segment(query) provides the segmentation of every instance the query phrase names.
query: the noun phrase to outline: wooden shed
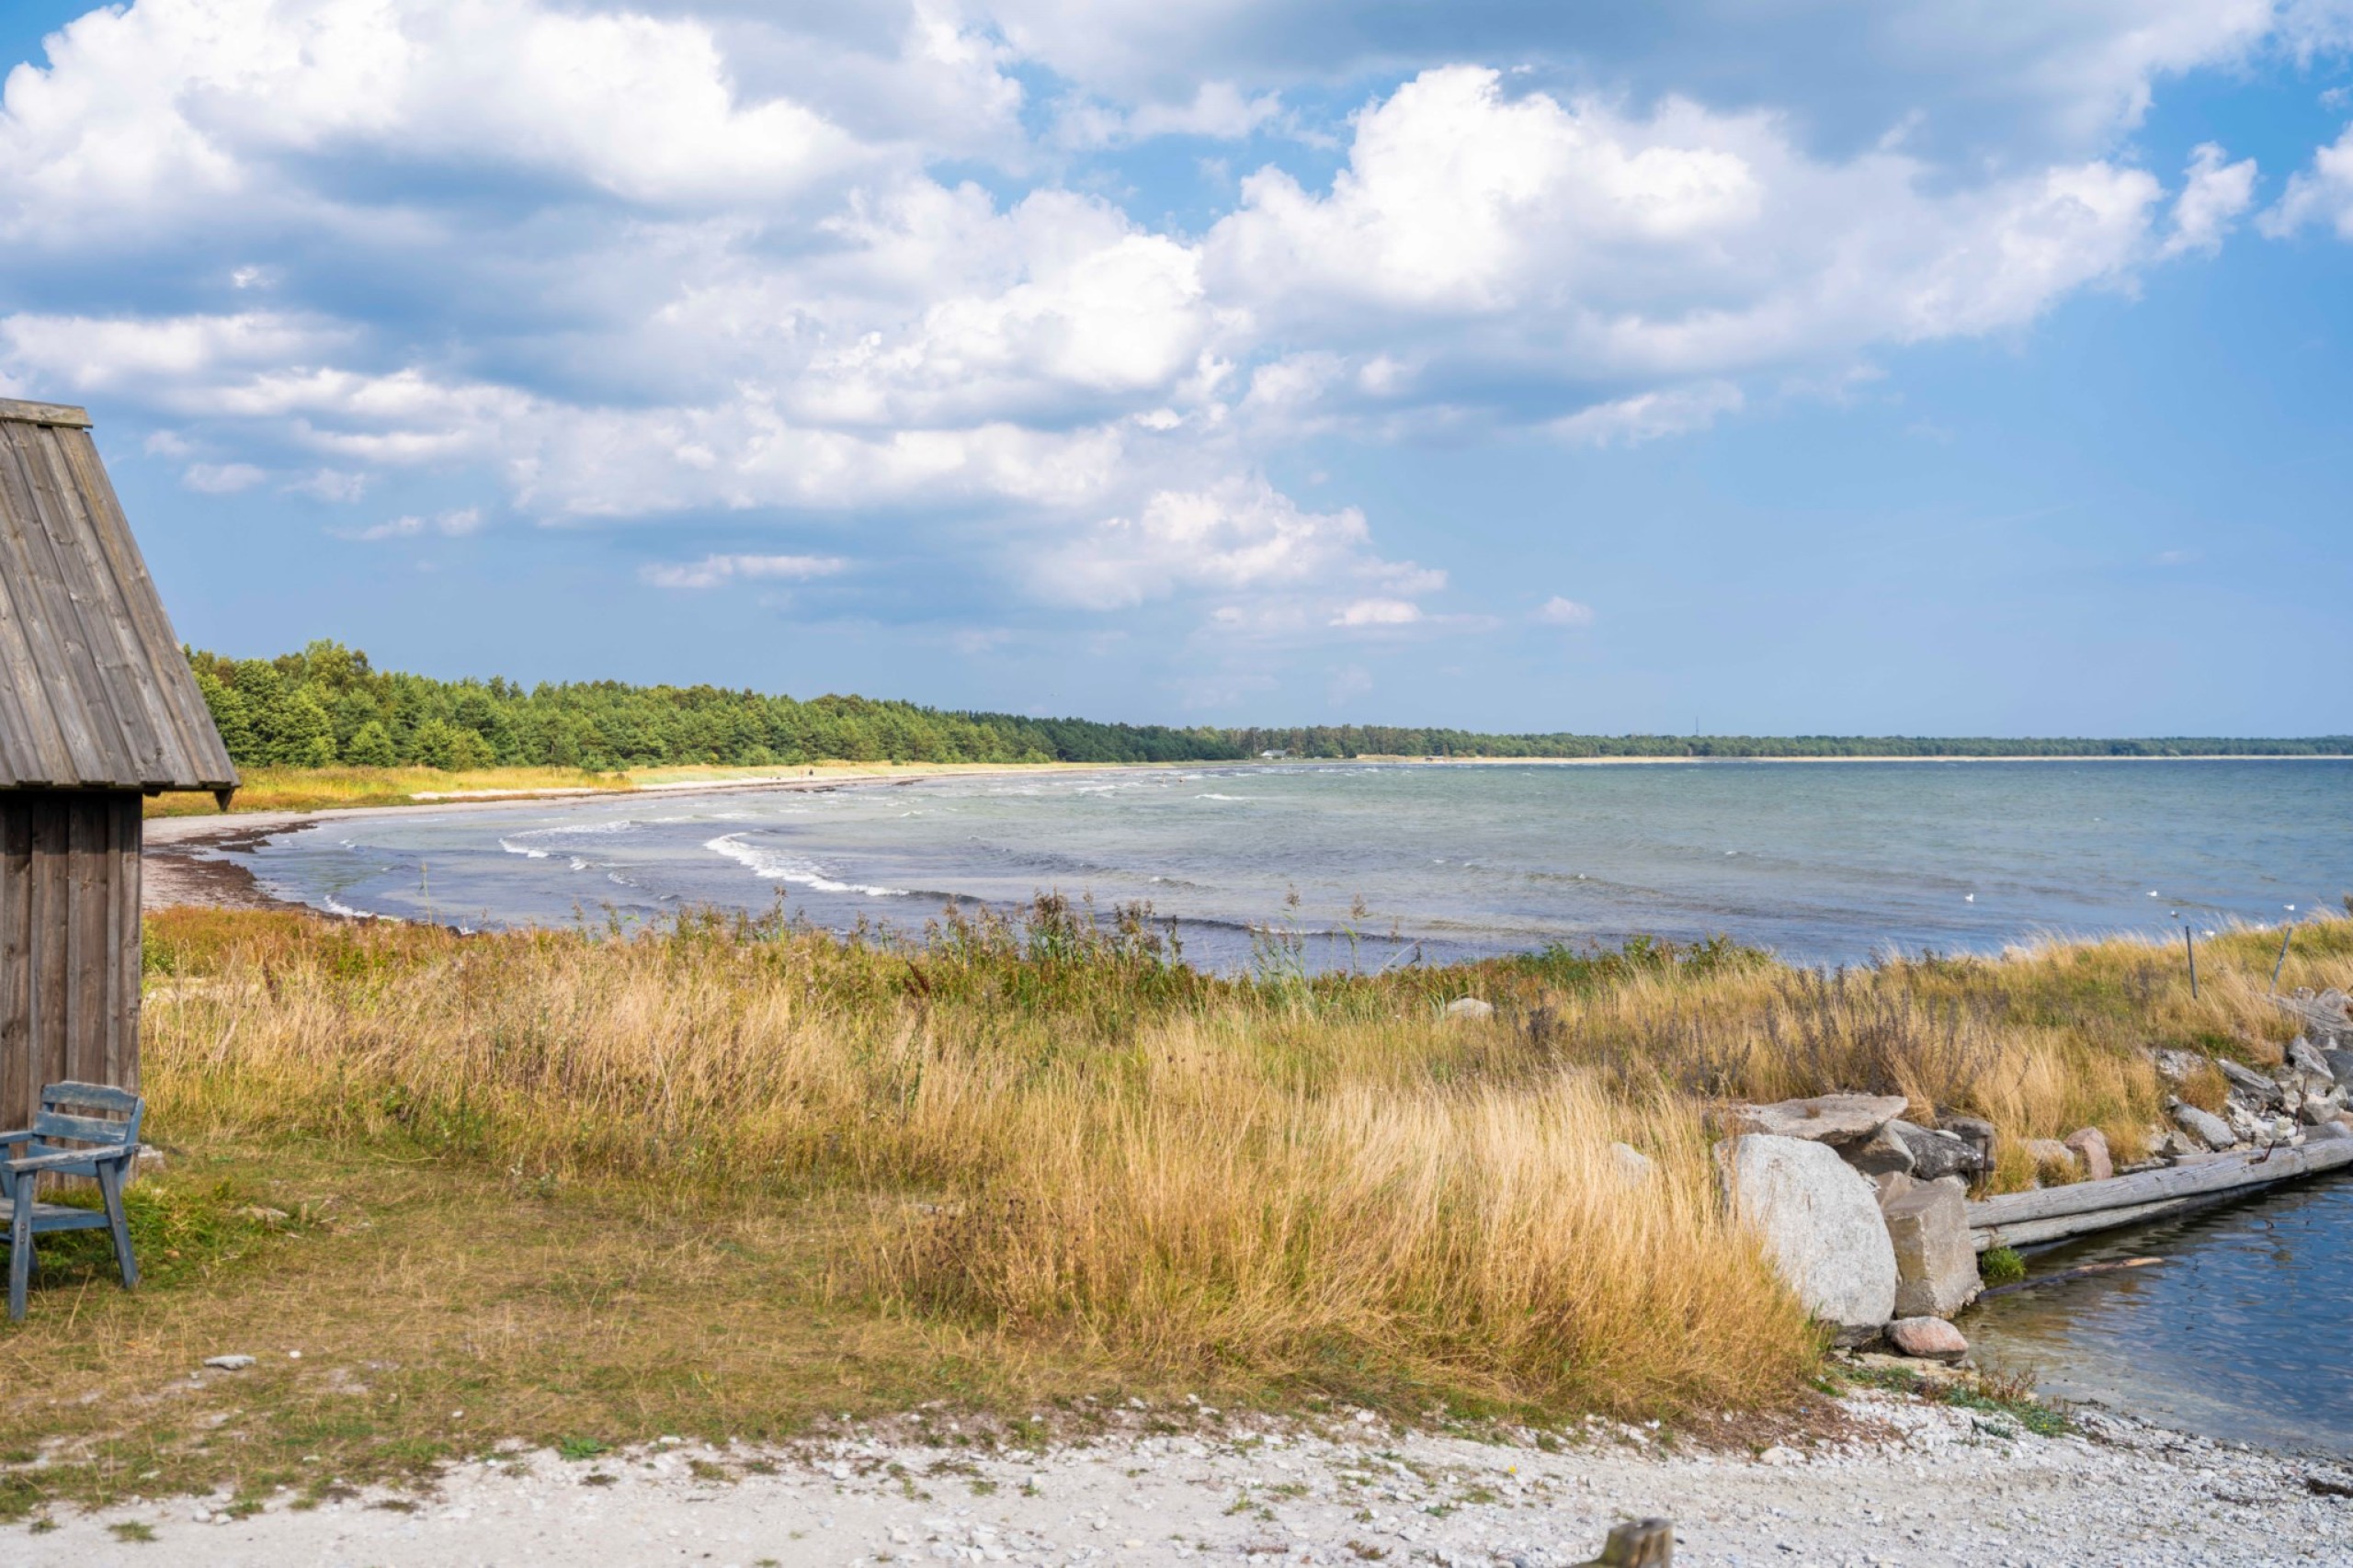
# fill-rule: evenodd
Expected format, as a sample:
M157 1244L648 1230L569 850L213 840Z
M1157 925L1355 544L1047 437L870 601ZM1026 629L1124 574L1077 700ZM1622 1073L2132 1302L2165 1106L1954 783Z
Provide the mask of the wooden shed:
M43 1084L72 1080L137 1088L140 990L142 798L168 790L232 790L239 780L154 589L89 433L90 418L81 408L0 400L0 1127L28 1125Z

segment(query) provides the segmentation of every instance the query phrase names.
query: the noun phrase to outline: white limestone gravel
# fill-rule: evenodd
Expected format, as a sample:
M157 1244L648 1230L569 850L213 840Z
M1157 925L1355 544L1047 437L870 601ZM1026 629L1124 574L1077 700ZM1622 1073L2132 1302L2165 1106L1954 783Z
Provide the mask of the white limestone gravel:
M565 1564L845 1565L1006 1562L1086 1568L1199 1562L1560 1568L1592 1557L1612 1523L1659 1514L1675 1521L1678 1564L2098 1564L2353 1563L2353 1501L2313 1491L2310 1480L2353 1483L2350 1468L2229 1447L2095 1414L2061 1438L2034 1437L2003 1417L1864 1392L1845 1402L1868 1437L1754 1455L1669 1449L1642 1429L1596 1427L1590 1439L1553 1449L1388 1428L1365 1415L1314 1424L1188 1416L1183 1431L1131 1412L1096 1437L1033 1449L960 1447L979 1430L945 1415L768 1449L667 1443L586 1460L518 1452L453 1467L429 1494L364 1493L301 1510L289 1494L250 1517L228 1518L225 1497L158 1501L0 1529L0 1562L23 1565L217 1564L255 1568ZM152 1541L119 1540L118 1526L147 1527Z

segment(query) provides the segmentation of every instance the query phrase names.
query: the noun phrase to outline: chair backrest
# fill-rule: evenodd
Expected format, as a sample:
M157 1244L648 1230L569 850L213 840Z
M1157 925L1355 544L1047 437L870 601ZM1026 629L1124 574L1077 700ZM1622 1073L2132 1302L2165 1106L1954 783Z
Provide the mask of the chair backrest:
M142 1097L117 1087L67 1081L45 1086L40 1095L40 1108L29 1130L38 1142L53 1146L90 1145L94 1151L136 1145L143 1112Z

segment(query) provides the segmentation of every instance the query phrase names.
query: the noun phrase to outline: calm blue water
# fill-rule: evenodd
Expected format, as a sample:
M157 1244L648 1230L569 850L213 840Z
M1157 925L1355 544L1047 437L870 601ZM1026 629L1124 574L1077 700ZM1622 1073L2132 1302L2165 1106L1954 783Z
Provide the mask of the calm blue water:
M1985 1302L1959 1322L1981 1361L2004 1369L2030 1371L2042 1393L2102 1403L2169 1425L2260 1446L2353 1455L2353 1362L2342 1337L2353 1316L2353 1177L2336 1175L2125 1233L2106 1233L2031 1257L2033 1275L2052 1275L2086 1263L2154 1255L2162 1266L2043 1286Z
M861 917L916 928L949 899L1012 905L1050 889L1109 903L1142 899L1180 922L1191 959L1217 965L1248 960L1250 925L1287 922L1310 937L1321 961L1374 961L1418 943L1432 960L1649 933L1683 939L1722 932L1804 961L1862 960L1889 948L1984 950L2043 931L2169 930L2169 913L2269 921L2353 891L2353 760L2248 763L1703 764L1597 767L1269 766L913 781L888 787L583 801L486 812L418 810L324 823L278 839L248 860L267 886L317 905L482 925L655 918L691 904L765 910L780 899L821 925L844 928Z

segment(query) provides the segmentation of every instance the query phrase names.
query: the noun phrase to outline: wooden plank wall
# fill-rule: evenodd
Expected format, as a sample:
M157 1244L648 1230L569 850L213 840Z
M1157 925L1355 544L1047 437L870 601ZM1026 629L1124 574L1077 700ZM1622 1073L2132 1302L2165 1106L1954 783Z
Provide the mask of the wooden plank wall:
M141 797L136 791L0 791L0 1130L27 1125L43 1085L66 1079L139 1087Z

